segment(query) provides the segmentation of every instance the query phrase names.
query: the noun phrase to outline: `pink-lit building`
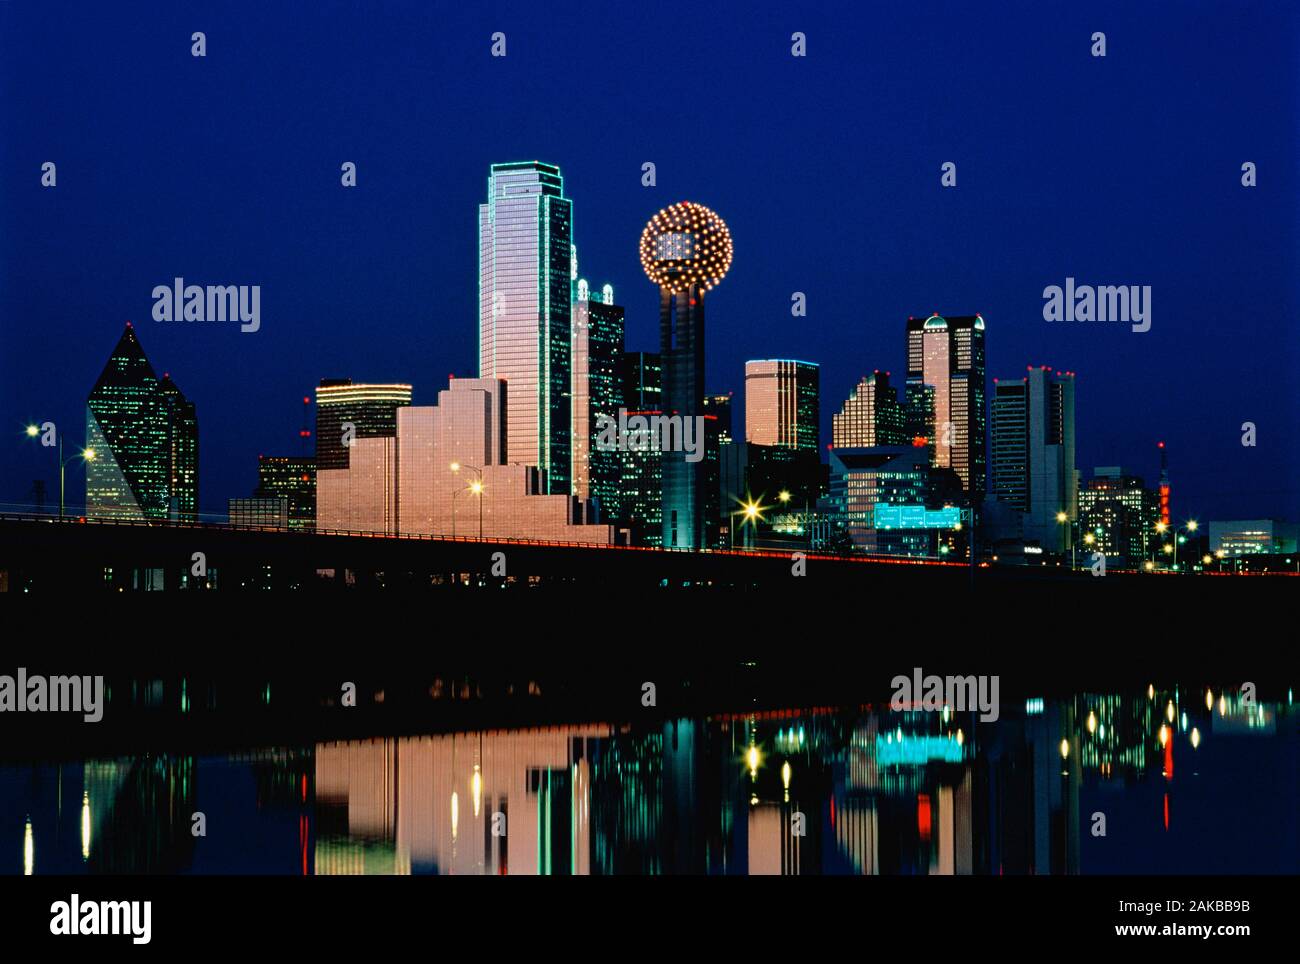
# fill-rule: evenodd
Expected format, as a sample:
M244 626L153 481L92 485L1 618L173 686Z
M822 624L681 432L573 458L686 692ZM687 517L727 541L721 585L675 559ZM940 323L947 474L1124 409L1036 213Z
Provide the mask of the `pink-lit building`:
M585 524L583 504L567 495L546 495L541 471L535 466L506 463L507 383L502 379L452 379L449 388L439 392L437 406L404 406L397 409L395 438L358 439L352 444L349 468L318 472L318 528L406 534L432 534L509 539L531 539L608 544L615 540L612 526Z
M345 530L393 534L397 532L396 440L391 437L355 438L349 448L349 468L320 470L317 475L317 530Z

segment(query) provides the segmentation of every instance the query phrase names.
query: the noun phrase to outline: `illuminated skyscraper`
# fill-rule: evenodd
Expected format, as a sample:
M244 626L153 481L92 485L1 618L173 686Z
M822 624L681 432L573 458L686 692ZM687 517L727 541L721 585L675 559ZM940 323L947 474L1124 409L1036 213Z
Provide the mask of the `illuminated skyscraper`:
M644 271L660 290L660 339L663 370L663 406L666 416L690 422L692 430L704 413L705 295L725 276L733 259L730 232L718 214L695 202L680 202L658 212L647 225L640 239L640 256ZM707 467L700 461L689 461L685 446L675 445L662 453L663 471L662 533L664 547L701 548L707 544L706 509L709 501Z
M817 452L819 431L819 367L815 363L774 359L746 361L745 370L745 389L746 441L758 445L787 447Z
M839 448L905 445L903 411L898 400L896 391L889 383L889 373L877 370L872 375L863 377L838 413L832 416L832 446Z
M572 359L573 363L573 495L580 500L595 500L601 520L612 520L619 517L621 452L597 444L601 415L617 421L619 409L623 404L622 364L624 340L624 308L613 303L613 286L605 285L601 293L593 297L585 280L576 281L576 295L573 305Z
M619 525L632 530L635 544L657 546L662 544L662 487L663 471L662 456L656 447L647 446L643 448L630 446L619 453L621 462L621 492ZM659 353L639 352L625 352L622 359L623 403L629 414L649 417L662 412L662 365Z
M1024 512L1024 539L1051 551L1062 552L1069 549L1070 526L1057 520L1057 514L1064 512L1069 523L1079 518L1075 487L1074 374L1030 367L1025 379L995 381L992 409L992 490L998 501Z
M349 446L343 443L345 436L355 439L393 437L396 429L396 408L411 404L411 386L404 384L355 384L349 379L323 379L316 391L316 465L319 470L342 469L349 466Z
M87 401L87 448L95 451L95 458L86 462L87 478L86 511L89 518L164 519L194 520L198 510L198 434L195 407L166 375L160 383L146 357L130 322L125 329Z
M720 455L723 446L732 443L732 398L729 393L706 395L703 400L705 436L704 455L706 499L704 505L706 546L722 549L727 534L725 514L726 510L722 495Z
M1159 500L1156 492L1145 487L1142 478L1125 474L1121 467L1095 467L1093 477L1078 493L1078 530L1082 533L1091 533L1094 539L1092 549L1106 555L1109 565L1137 567L1150 557L1159 537L1155 527L1159 519Z
M957 473L967 494L974 502L982 499L987 485L985 367L985 323L980 315L943 317L936 313L926 318L910 317L907 324L907 382L910 425L915 426L922 415L915 411L916 406L928 402L933 424L933 465L952 469ZM933 401L928 401L926 387L933 389Z
M479 208L479 250L480 378L504 379L509 383L507 456L509 461L541 468L546 493L571 492L571 352L572 212L558 167L534 161L492 165L488 181L488 200Z
M259 486L253 494L255 498L269 499L284 498L287 504L287 524L289 528L315 528L316 466L314 458L300 458L281 456L258 456Z

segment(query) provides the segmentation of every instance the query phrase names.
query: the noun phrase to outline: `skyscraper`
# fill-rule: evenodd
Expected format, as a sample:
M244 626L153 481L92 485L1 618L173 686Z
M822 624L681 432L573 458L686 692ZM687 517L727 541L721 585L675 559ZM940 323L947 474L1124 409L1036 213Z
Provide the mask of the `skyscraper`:
M889 373L876 370L873 374L862 378L839 412L832 416L832 445L837 448L905 445L903 411L894 388L889 385Z
M535 466L542 470L544 492L568 494L571 490L571 353L572 211L558 167L534 161L491 165L488 181L488 200L479 208L480 377L503 379L509 383L507 461Z
M705 331L705 295L720 282L731 266L732 244L728 227L716 213L694 202L679 202L655 214L642 233L639 249L643 270L660 291L660 338L663 373L663 408L668 416L689 420L692 426L703 416ZM707 467L689 460L683 445L662 452L663 470L662 545L675 548L701 548L707 544L705 513L709 499Z
M632 529L635 544L654 546L662 545L662 486L663 472L662 457L657 447L648 445L644 447L629 446L619 453L621 463L620 500L618 525ZM625 352L622 359L623 403L629 414L649 417L662 412L662 363L659 353L639 352Z
M614 303L613 286L605 285L599 295L593 297L585 280L576 281L576 295L573 305L572 359L573 365L573 495L580 500L595 500L601 520L613 520L619 516L621 453L617 450L597 445L601 415L617 421L623 402L622 364L624 343L624 309Z
M745 416L746 441L757 445L776 446L817 451L819 432L819 367L816 363L774 359L746 361L745 369Z
M732 398L729 393L706 395L703 399L704 426L705 430L704 450L705 498L704 506L705 526L705 545L715 548L723 548L726 529L724 514L726 510L722 497L720 454L723 446L732 443Z
M344 443L345 435L353 439L394 437L396 428L396 408L410 405L412 396L411 386L404 384L355 384L349 379L323 379L316 390L316 465L318 470L342 469L348 467L350 446Z
M287 505L287 527L297 529L311 529L315 527L316 466L314 458L301 458L282 456L258 456L259 485L253 494L254 498L269 499L284 498Z
M1078 493L1078 509L1079 531L1092 534L1094 541L1090 548L1108 557L1108 565L1137 567L1154 555L1154 547L1159 537L1155 527L1159 519L1159 501L1157 492L1146 488L1142 478L1127 474L1118 466L1094 467L1093 477Z
M1079 517L1075 487L1074 374L1054 371L1044 366L1030 369L1025 379L995 381L992 409L992 490L996 500L1024 512L1024 538L1052 551L1063 552L1069 548L1070 526L1056 520L1058 513L1064 512L1071 523Z
M95 450L95 459L87 461L86 513L89 518L164 519L196 520L198 508L198 433L195 407L168 377L159 382L129 321L87 401L86 448Z
M933 425L933 465L954 469L967 495L976 503L983 498L987 483L985 369L985 323L981 315L942 317L936 313L925 318L911 317L907 324L907 385L910 414L909 423L915 426L922 414L915 411L916 406L928 403ZM932 403L927 397L926 386L934 391Z

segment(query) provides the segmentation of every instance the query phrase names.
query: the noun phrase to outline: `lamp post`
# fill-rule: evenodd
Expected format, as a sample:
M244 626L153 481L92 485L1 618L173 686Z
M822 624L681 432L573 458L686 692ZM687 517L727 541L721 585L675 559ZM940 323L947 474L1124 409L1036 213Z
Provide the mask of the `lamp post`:
M483 500L482 495L484 488L482 475L483 470L479 467L464 462L463 466L477 472L477 478L465 488L479 497L479 525L478 538L481 543L483 536ZM452 462L450 466L453 473L459 473L462 463ZM455 495L453 495L453 538L455 535Z
M65 484L66 466L72 462L80 459L86 462L94 462L96 455L94 448L87 448L74 455L64 459L63 454L62 433L58 432L58 458L60 474L60 488L59 519L63 520L65 513ZM25 430L27 437L34 438L41 432L36 425L28 425Z
M1076 568L1076 542L1073 535L1073 526L1071 525L1067 535L1071 549L1071 568L1073 572ZM1064 511L1059 511L1056 516L1056 520L1059 524L1068 525L1069 521L1068 514Z
M730 549L735 550L735 532L736 528L734 521L736 516L744 516L744 522L750 522L761 519L762 507L752 500L742 504L742 509L730 513L732 523L729 527Z

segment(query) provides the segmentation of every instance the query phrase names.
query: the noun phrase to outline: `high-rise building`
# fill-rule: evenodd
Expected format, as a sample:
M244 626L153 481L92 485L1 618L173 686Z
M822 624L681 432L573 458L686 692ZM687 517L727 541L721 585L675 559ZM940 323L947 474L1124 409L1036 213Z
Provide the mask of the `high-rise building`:
M629 446L620 451L621 470L620 481L621 494L617 524L630 530L635 544L653 546L662 545L662 496L663 462L657 446ZM662 413L662 362L659 353L641 352L624 352L622 362L623 399L629 416L640 415L647 418Z
M722 446L732 442L732 396L728 394L707 394L703 399L704 425L705 433L704 448L705 501L704 505L705 523L705 546L721 549L726 533L725 522L723 518L724 504L722 500L720 454Z
M660 288L660 340L663 371L662 404L666 415L694 423L703 416L705 356L705 296L728 272L733 255L729 228L714 211L693 202L679 202L655 214L642 233L639 247L642 266L650 280ZM707 466L689 459L684 445L662 452L663 472L662 542L665 548L700 548L707 545L706 510L709 502Z
M346 440L391 437L395 435L397 408L411 404L412 390L409 384L355 384L349 379L323 379L316 390L316 465L318 470L344 469L349 466L350 447Z
M168 445L167 462L168 468L169 518L190 521L197 521L199 512L198 497L198 429L195 405L176 386L169 373L165 373L158 386L163 398L168 428Z
M746 441L754 444L817 451L819 432L819 366L815 363L790 360L747 360L745 367L745 419Z
M1085 544L1088 552L1099 551L1109 559L1108 565L1138 567L1145 561L1152 558L1152 551L1159 541L1156 524L1159 520L1159 501L1157 493L1146 488L1142 478L1125 473L1121 467L1095 467L1093 476L1078 493L1078 527L1081 542L1083 534L1091 535L1093 542Z
M898 400L896 389L889 385L889 373L876 370L873 374L862 378L839 412L832 416L832 445L837 448L905 445L903 409Z
M601 416L617 421L623 402L622 364L624 344L624 308L614 303L613 287L607 284L599 295L593 297L585 280L578 279L573 306L572 362L573 494L577 499L594 501L599 519L612 521L620 516L621 453L617 449L598 445Z
M86 447L96 454L86 462L86 515L91 518L195 520L198 512L198 433L195 407L166 375L160 383L141 346L132 326L129 322L87 400Z
M286 500L287 512L287 526L292 529L311 529L315 527L316 477L316 461L311 457L258 456L259 485L253 494L254 498L271 499L282 498Z
M541 486L541 470L536 466L505 462L509 425L508 383L501 379L453 379L448 389L439 392L437 406L406 407L398 413L396 474L398 531L403 534L433 534L492 539L537 539L605 544L614 542L613 526L589 523L579 501L566 494L545 493Z
M961 515L956 503L962 492L960 481L951 469L932 467L923 446L895 446L854 449L830 449L830 505L859 551L916 556L933 556L939 553L945 538L951 539Z
M1076 488L1074 408L1075 384L1073 373L1032 366L1023 380L995 380L992 410L992 492L996 500L1023 513L1023 539L1052 552L1066 552L1070 545L1070 525L1079 517ZM1057 520L1059 513L1066 513L1066 523Z
M922 386L927 386L934 391L928 407L934 429L928 437L934 440L932 463L938 467L952 468L961 480L964 491L973 502L979 502L986 491L985 323L981 315L943 317L935 313L925 318L911 317L907 324L907 383L909 408L924 403L926 394ZM918 416L914 411L910 420L914 427Z
M479 208L479 250L480 378L505 380L509 383L507 461L541 468L544 492L568 494L571 490L571 393L572 208L558 167L533 161L492 165L488 180L488 199Z

